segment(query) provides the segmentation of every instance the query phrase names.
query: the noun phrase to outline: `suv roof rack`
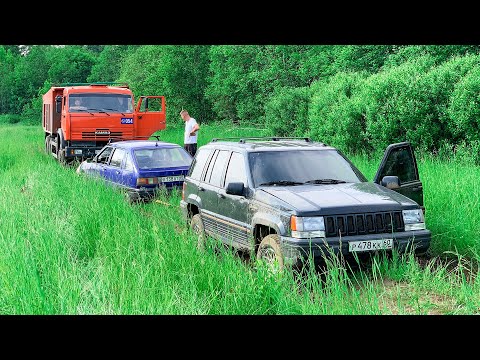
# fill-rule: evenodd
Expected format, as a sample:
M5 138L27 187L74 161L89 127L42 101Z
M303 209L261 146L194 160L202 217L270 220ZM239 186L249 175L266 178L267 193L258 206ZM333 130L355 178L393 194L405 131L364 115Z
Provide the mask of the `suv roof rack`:
M127 83L113 82L92 82L88 83L66 83L52 84L53 87L59 87L78 86L113 86L124 87L129 88L129 85Z
M245 143L252 140L271 141L292 140L303 140L306 142L312 142L312 140L308 137L226 137L224 138L214 138L210 141L212 142L216 142L222 140L238 140L239 143Z

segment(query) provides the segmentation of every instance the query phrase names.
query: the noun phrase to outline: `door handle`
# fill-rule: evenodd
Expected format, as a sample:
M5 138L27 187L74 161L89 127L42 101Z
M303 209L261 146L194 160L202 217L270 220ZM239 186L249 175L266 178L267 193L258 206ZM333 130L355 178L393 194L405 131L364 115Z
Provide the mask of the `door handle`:
M412 191L417 192L422 190L424 188L421 186L416 186L418 187L414 187L413 186Z
M197 187L198 191L204 191L205 189L203 187L199 186Z
M120 174L120 171L116 170L118 171L115 171L115 174L118 174L116 175Z
M225 198L225 197L226 196L221 193L217 193L217 197L222 199Z

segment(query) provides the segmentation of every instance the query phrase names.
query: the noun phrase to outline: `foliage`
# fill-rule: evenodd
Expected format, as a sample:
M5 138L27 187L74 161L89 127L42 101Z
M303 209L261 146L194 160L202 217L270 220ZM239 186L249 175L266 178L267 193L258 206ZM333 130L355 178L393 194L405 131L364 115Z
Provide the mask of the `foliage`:
M325 80L321 80L312 84L311 95L312 94L308 117L309 127L309 132L314 139L336 146L345 151L352 152L359 152L369 149L366 142L365 105L359 96L360 90L365 78L365 73L339 73Z
M167 107L167 124L169 119L181 121L178 114L182 108L186 108L192 116L200 122L212 120L210 105L203 95L208 75L208 56L209 46L184 46L164 45L160 46L144 45L127 55L122 66L119 80L129 83L136 96L141 95L166 95Z
M306 136L308 129L308 108L310 97L310 87L297 87L289 88L285 87L277 90L265 105L266 122L266 126L272 136Z

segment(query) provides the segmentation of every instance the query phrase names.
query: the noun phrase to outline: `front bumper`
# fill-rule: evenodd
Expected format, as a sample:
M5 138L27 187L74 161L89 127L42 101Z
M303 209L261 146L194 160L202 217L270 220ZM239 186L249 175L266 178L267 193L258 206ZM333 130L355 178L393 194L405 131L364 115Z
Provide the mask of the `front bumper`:
M400 253L404 253L408 251L413 251L417 254L423 254L428 250L431 240L431 232L428 230L419 230L382 234L375 234L348 236L325 238L300 239L289 237L281 237L281 243L282 249L286 263L295 264L301 261L306 261L311 254L315 263L318 263L331 256L341 254L346 258L354 258L356 253L358 255L373 252L369 251L355 253L349 251L349 242L354 241L362 241L384 239L393 239L393 249ZM385 250L376 250L378 252Z

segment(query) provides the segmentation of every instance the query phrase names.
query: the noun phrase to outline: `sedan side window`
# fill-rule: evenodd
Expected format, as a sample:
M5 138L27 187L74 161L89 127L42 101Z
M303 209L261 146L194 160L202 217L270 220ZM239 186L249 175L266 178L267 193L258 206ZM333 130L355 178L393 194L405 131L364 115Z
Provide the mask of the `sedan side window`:
M122 162L125 155L125 151L123 149L119 149L117 148L114 152L111 158L110 162L110 166L119 167L121 167Z
M134 166L132 158L129 152L128 154L127 152L125 160L124 169L128 171L134 171Z
M112 152L113 148L109 146L109 147L104 148L97 156L97 163L100 163L105 164L108 160Z

